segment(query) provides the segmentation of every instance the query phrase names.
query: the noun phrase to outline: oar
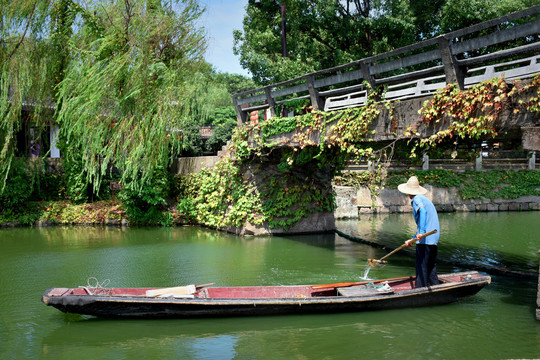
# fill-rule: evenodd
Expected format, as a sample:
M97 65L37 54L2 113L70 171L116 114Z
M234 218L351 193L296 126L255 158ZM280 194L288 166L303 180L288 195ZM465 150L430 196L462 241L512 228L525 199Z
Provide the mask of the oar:
M390 253L378 260L374 259L368 259L368 263L370 267L374 267L375 265L380 264L387 263L387 262L383 260L387 258L391 255L399 251L408 245L405 242L404 244L390 252ZM436 233L438 231L435 229L426 233L422 234L419 235L419 239L421 239L425 237Z
M313 284L312 289L324 289L329 288L346 287L358 285L364 285L370 283L378 283L386 281L397 281L410 279L414 279L414 276L407 276L405 277L401 277L389 279L373 280L358 282L350 282L334 283L330 284L314 285Z
M196 285L196 289L200 289L211 286L215 285L215 283L208 283L206 284Z

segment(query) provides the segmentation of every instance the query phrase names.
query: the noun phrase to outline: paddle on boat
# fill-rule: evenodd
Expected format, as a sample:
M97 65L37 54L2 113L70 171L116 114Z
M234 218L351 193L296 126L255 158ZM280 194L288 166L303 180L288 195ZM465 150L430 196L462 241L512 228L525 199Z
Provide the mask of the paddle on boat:
M43 293L42 300L46 305L54 307L64 312L105 317L136 318L182 318L292 314L349 312L438 305L450 303L475 294L492 281L490 277L477 272L458 273L439 275L440 285L420 288L414 288L415 276L369 281L313 285L221 287L210 284L196 286L192 285L167 288L52 288Z

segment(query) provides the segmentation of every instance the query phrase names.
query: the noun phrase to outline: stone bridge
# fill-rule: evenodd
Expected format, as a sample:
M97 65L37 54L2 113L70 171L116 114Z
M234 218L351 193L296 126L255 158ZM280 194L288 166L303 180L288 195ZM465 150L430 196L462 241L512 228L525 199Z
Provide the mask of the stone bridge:
M328 112L367 105L369 87L375 89L383 86L385 90L378 99L380 113L370 126L374 133L370 139L376 141L388 141L404 137L412 128L417 135L424 138L444 129L448 124L441 123L429 126L422 124L418 111L426 100L430 99L437 90L455 83L462 91L482 82L495 78L503 78L508 82L525 85L531 82L540 72L540 5L386 53L355 61L351 63L305 75L291 80L233 95L239 126L244 126L251 114L263 111L268 119L279 115L288 115L287 103L294 100L304 99L316 110ZM519 100L527 101L537 95L534 88L528 92L520 93L499 117L494 125L499 134L521 140L524 149L540 152L540 121L537 113L524 111ZM264 156L256 157L244 170L252 183L260 187L271 178L281 177L283 173L277 166L282 161L283 151L303 145L297 139L298 130L273 136L268 142L276 145ZM334 229L334 216L332 211L314 210L290 228L270 229L267 225L255 226L248 224L242 229L234 230L241 233L297 233L329 231ZM331 165L325 169L317 168L308 161L303 166L295 167L293 183L308 183L327 196L331 196L334 169ZM317 128L307 132L307 141L314 145L320 145L321 135ZM251 134L252 147L258 134ZM392 117L389 108L384 103L392 103ZM325 128L330 129L335 124L329 123Z

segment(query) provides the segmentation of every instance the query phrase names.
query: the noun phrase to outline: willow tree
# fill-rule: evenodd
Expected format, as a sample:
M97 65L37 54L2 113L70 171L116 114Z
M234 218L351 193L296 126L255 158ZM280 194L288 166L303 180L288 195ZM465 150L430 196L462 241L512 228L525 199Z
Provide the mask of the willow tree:
M79 6L80 20L77 33L72 36L70 47L70 61L58 89L57 123L60 127L60 136L65 164L76 164L74 176L79 176L81 182L91 182L96 191L104 174L113 167L121 170L122 180L129 189L136 191L149 187L158 170L166 166L170 155L181 143L179 139L185 117L192 111L189 107L194 89L191 80L203 62L202 57L205 45L203 32L194 25L202 10L194 0L180 0L170 1L165 4L158 0L125 0L109 2L90 2L85 6Z
M157 170L165 167L170 156L181 145L180 136L187 123L202 112L199 108L209 102L193 100L202 84L197 79L207 66L202 57L205 47L204 31L196 26L196 21L203 11L196 0L20 0L0 0L0 184L5 185L16 150L16 135L23 121L30 121L37 130L53 122L60 126L60 144L64 166L75 193L92 183L94 192L98 190L104 174L112 168L121 169L123 182L131 188L141 190L151 180ZM31 120L23 117L23 108L30 113Z
M16 153L16 134L21 128L21 117L23 105L30 104L34 107L33 121L39 128L44 122L42 114L50 107L53 86L49 76L51 69L51 58L55 56L49 51L43 39L48 36L50 28L46 25L54 22L50 17L52 10L50 0L22 0L18 1L0 0L0 194L3 190L12 165L12 161Z

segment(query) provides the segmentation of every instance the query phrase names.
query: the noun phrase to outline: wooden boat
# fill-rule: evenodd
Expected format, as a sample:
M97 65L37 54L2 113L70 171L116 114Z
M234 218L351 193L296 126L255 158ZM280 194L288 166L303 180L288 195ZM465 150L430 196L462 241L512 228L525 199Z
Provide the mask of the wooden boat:
M475 272L464 272L451 274L439 275L440 285L414 289L415 276L360 282L317 285L223 287L199 286L188 286L169 288L52 288L43 293L42 300L46 305L54 307L64 312L105 317L158 318L179 318L293 314L348 312L438 305L450 303L475 294L491 282L491 277Z

